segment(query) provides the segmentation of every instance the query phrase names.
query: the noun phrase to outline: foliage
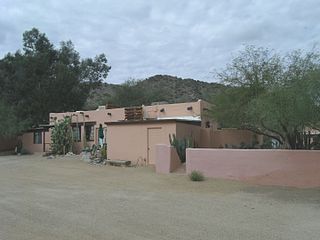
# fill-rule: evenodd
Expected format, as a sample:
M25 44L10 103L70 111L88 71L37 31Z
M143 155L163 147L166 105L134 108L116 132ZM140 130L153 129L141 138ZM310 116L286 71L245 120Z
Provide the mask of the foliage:
M170 133L169 135L169 139L171 146L175 147L176 150L181 162L184 163L186 160L186 150L187 148L191 148L195 147L195 142L192 138L192 137L180 139L177 139L175 134L172 135L172 137Z
M248 47L241 52L223 72L218 74L221 81L229 87L224 89L221 93L211 98L214 105L211 111L212 116L225 127L236 127L250 130L256 133L261 134L277 140L284 148L299 149L308 148L307 144L308 140L305 133L306 128L316 129L319 128L320 110L320 56L318 52L303 53L300 51L295 51L283 57L267 49Z
M193 181L204 181L204 175L199 171L194 171L196 170L192 171L189 175L190 180Z
M210 83L189 79L184 79L172 76L164 75L156 75L143 80L129 80L120 85L103 83L99 88L92 90L86 103L86 109L93 109L100 105L104 105L107 103L112 103L112 104L120 107L131 106L148 105L154 102L164 101L170 103L193 101L200 99L207 100L210 92L210 94L214 94L220 91L223 87L223 85L216 83Z
M71 119L67 117L62 120L56 122L52 130L51 137L52 144L51 145L52 150L53 154L65 154L70 151L72 151L72 146L73 142L71 125Z
M90 91L98 86L106 78L110 68L107 63L106 55L102 54L94 58L80 59L80 55L75 49L71 41L62 42L58 48L53 45L46 36L37 29L33 28L23 34L23 49L13 53L8 53L4 58L0 60L0 90L2 94L2 98L11 106L15 107L16 116L19 121L28 120L29 124L28 127L35 126L41 123L48 122L49 112L60 112L73 111L82 108Z
M103 145L100 151L101 151L101 156L103 159L107 159L107 146L105 145Z
M113 98L111 98L111 102L113 102L120 106L138 106L144 104L150 100L147 99L151 96L149 95L151 92L139 86L139 81L133 80L129 80L120 86L122 87L115 90L115 94ZM151 93L154 97L154 99L158 99L156 97L160 95L156 93Z
M240 143L239 149L256 149L260 148L259 143L258 141L254 140L252 142L247 144L243 142Z
M23 120L18 120L16 112L13 107L9 106L6 102L0 99L0 136L14 136L21 132L25 127L27 125L27 121Z
M313 139L313 140L310 145L310 147L311 149L320 150L320 134L316 135Z

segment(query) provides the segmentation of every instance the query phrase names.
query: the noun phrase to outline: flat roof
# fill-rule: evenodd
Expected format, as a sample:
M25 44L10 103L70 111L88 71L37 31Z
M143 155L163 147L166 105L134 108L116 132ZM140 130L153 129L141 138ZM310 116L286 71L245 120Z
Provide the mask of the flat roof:
M119 125L136 124L140 124L157 123L164 123L177 122L186 123L188 124L200 126L202 122L193 120L177 119L146 119L144 120L125 120L114 122L105 122L105 124L110 125Z

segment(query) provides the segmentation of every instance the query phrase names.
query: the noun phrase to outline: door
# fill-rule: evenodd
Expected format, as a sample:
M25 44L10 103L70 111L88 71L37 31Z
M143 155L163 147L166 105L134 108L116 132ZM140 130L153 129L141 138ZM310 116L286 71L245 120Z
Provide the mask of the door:
M157 127L159 128L149 128L147 129L148 133L147 132L148 150L147 156L148 160L148 164L155 164L155 145L161 143L161 131L162 133L161 127Z
M99 127L96 127L95 130L95 137L96 135L95 140L95 144L98 145L99 143ZM107 142L107 127L103 127L104 131L104 138L103 143L106 144Z

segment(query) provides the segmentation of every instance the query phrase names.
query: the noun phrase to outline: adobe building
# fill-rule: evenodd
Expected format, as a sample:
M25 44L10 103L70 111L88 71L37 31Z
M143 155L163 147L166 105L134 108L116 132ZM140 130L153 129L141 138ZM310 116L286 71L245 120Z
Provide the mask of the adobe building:
M192 137L196 143L198 147L223 147L227 144L240 144L241 142L248 143L252 142L253 136L252 132L233 129L224 130L218 130L218 125L207 117L209 108L209 104L201 100L193 102L171 104L161 103L155 103L150 106L145 106L125 108L110 108L107 106L100 106L97 110L56 113L50 113L50 123L39 128L31 130L23 135L23 146L30 152L44 152L49 151L51 142L51 128L58 121L68 116L71 120L74 140L73 152L79 154L86 147L90 147L94 144L98 144L98 133L99 125L102 124L104 131L104 141L107 145L107 151L108 159L117 160L129 160L133 162L142 161L148 164L154 164L155 152L154 148L156 144L169 144L169 134L175 134L177 138Z

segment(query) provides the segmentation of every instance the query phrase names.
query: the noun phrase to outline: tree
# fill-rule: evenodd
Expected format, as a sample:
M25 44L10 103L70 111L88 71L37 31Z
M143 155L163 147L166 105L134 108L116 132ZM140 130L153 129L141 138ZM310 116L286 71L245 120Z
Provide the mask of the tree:
M249 130L272 138L278 140L283 147L293 149L310 148L307 129L312 129L319 128L320 110L320 55L316 52L304 53L300 51L295 51L283 57L267 49L248 47L242 51L222 73L218 74L222 82L229 87L212 99L214 106L211 112L212 116L225 127L236 127Z
M16 114L12 108L6 103L2 100L0 100L0 127L0 136L4 136L9 137L14 136L19 133L24 129L27 124L27 122L23 121L19 121L16 116Z
M101 54L92 59L91 58L81 59L79 54L75 49L71 41L61 42L59 48L55 48L44 33L40 33L38 29L33 28L23 34L23 49L13 53L8 53L4 58L0 60L0 84L1 98L14 108L19 122L26 119L30 122L30 126L48 122L49 112L57 112L74 111L81 108L84 104L91 89L96 88L101 82L105 80L111 67L108 65L106 56Z
M121 87L115 89L115 92L114 97L111 98L110 102L115 103L120 106L126 107L131 106L139 106L143 104L145 105L147 104L151 104L151 102L159 101L163 100L163 95L160 90L161 89L149 89L142 85L142 81L138 80L128 80L123 84L122 83Z

